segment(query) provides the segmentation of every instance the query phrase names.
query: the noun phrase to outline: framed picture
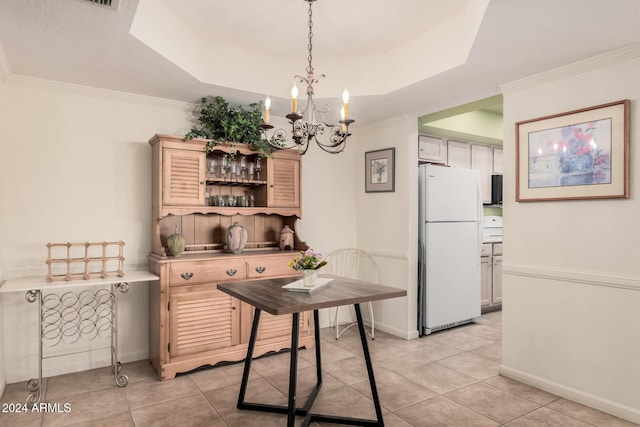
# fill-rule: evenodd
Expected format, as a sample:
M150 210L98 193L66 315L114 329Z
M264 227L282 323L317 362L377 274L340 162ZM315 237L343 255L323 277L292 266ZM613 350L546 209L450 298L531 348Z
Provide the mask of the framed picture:
M395 192L395 148L388 148L386 149L371 151L365 153L365 192Z
M618 198L629 198L629 99L524 121L516 122L516 202L533 201Z

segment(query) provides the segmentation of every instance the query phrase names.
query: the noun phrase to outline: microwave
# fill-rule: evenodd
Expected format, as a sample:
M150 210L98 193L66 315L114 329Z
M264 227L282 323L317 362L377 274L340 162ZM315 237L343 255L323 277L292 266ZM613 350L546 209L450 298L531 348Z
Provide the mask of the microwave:
M497 204L501 205L503 200L502 198L503 190L502 192L503 182L503 176L500 174L495 174L491 176L491 204L497 205Z

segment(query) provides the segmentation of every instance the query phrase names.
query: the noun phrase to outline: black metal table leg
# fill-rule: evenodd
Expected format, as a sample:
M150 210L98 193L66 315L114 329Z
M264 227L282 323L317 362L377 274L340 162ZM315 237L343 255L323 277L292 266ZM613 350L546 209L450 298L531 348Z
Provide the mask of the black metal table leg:
M310 424L312 415L310 412L311 407L321 388L322 384L322 373L321 350L319 319L318 309L313 311L314 317L314 330L315 346L316 368L316 384L311 392L303 409L306 411L306 415L305 419L301 425L301 427L306 427Z
M252 358L256 340L261 310L256 309L253 322L237 407L243 409L287 414L287 427L293 427L295 423L295 415L306 416L301 426L306 427L313 421L351 425L374 427L384 427L381 408L374 377L373 369L359 304L355 304L356 314L364 356L377 418L376 420L363 419L311 413L311 408L322 385L322 372L319 319L318 310L314 310L314 329L316 365L316 384L304 406L299 409L296 405L297 375L300 313L293 313L293 323L292 327L288 406L273 405L245 402L245 397Z
M307 415L304 426L308 424L307 420L322 422L372 427L384 427L381 407L374 376L373 368L368 346L364 325L359 304L354 304L364 357L371 389L376 415L376 420L372 420L347 417L334 416L311 413Z
M237 406L238 409L249 409L245 403L245 397L247 386L251 365L254 350L257 336L261 310L256 308L254 312L254 317L250 337L243 373Z
M377 418L378 424L380 427L384 426L381 407L374 376L373 367L368 347L368 345L359 304L354 304L363 351L368 375Z
M289 381L288 404L288 412L287 427L294 427L295 423L296 407L297 370L298 360L299 325L299 313L293 313L292 318L293 323L292 326L291 345Z

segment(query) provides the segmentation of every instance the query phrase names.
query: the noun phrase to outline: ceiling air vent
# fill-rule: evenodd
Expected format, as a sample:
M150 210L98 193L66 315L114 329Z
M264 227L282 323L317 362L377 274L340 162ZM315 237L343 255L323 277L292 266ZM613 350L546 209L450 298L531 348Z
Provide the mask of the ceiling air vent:
M85 0L85 1L90 3L108 8L113 10L117 10L120 0Z

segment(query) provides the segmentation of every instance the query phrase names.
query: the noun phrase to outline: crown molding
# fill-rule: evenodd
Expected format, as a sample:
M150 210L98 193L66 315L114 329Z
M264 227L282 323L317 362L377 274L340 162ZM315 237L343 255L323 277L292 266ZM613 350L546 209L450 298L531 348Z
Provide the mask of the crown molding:
M1 44L0 42L0 82L14 86L28 88L43 90L48 90L71 94L102 98L124 102L136 103L144 105L154 105L172 108L185 111L191 111L195 104L186 102L126 92L67 83L13 74Z
M155 105L183 110L192 110L195 104L186 102L126 92L81 85L49 80L18 75L13 74L7 82L8 84L19 87L43 90L47 90L76 95L86 96L146 105Z
M620 48L589 58L559 67L512 82L500 85L501 93L515 92L531 88L570 77L593 70L640 57L640 43L636 43Z

